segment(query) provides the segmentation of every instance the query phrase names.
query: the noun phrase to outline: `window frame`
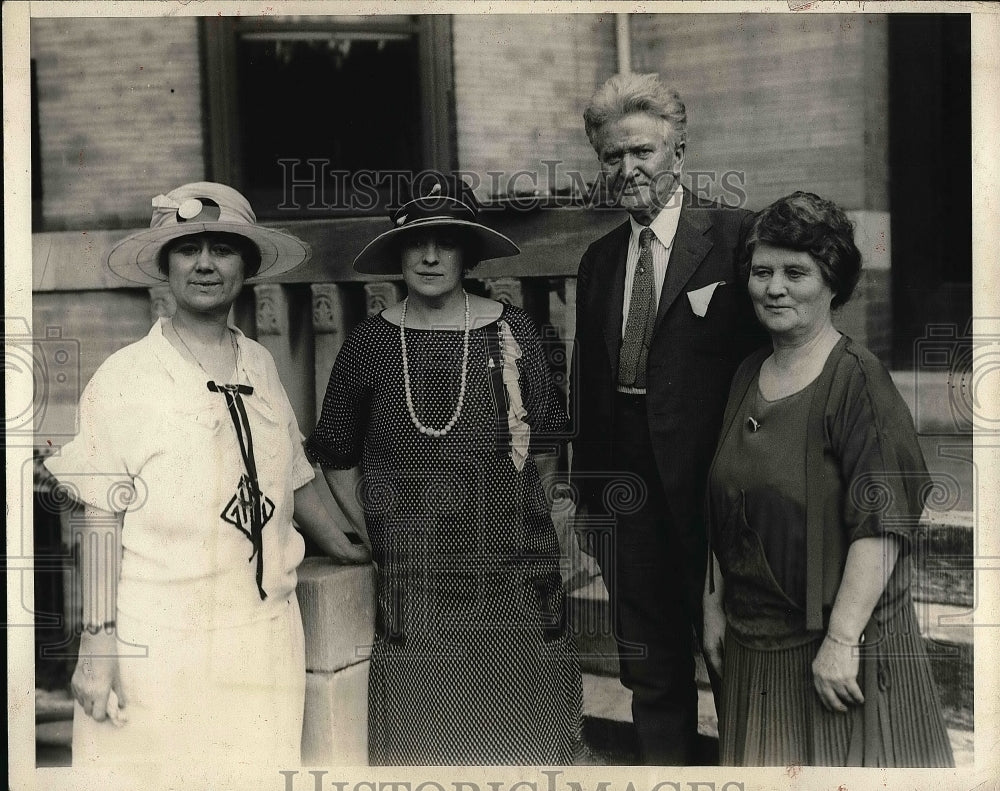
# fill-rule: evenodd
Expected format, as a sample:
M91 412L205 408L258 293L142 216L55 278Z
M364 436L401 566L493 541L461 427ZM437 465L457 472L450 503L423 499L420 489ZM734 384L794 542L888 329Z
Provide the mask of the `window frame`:
M208 179L230 185L239 190L244 190L239 130L238 86L236 54L237 37L242 33L284 33L303 30L322 33L404 33L417 36L418 46L423 169L449 173L457 168L457 138L455 121L453 59L452 54L452 19L450 15L425 14L409 18L368 16L364 17L318 16L288 18L276 17L205 17L201 19L200 28L203 87L203 134L205 141L205 171Z

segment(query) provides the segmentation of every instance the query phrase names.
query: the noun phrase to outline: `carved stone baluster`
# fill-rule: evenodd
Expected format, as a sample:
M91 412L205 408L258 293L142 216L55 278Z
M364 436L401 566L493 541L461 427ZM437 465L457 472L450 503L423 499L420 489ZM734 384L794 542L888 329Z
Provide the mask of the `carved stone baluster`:
M543 334L543 342L552 344L547 350L547 355L560 388L565 396L568 391L569 373L575 327L575 278L552 278L549 282L548 300L549 316L549 324Z
M311 312L307 310L303 296L294 286L267 283L254 285L257 339L272 355L280 378L296 415L300 429L308 433L315 424L315 405L313 343L311 324Z
M314 337L315 401L317 408L321 407L334 363L349 330L346 317L345 295L341 287L332 283L317 283L311 285L312 303L312 326Z
M364 287L367 305L367 315L373 315L400 301L403 296L403 290L401 285L395 282L383 281L379 282L366 283Z
M168 285L165 284L149 287L150 309L151 318L154 322L162 317L171 317L174 313L176 309L176 302L173 295L170 290Z
M524 308L524 290L520 279L511 277L501 277L499 278L487 278L482 281L490 298L505 303Z

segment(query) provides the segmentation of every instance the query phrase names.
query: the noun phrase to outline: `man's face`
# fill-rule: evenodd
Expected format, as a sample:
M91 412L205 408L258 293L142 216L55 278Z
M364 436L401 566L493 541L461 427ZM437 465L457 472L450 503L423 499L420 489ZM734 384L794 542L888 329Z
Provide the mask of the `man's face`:
M668 123L661 118L642 112L636 112L607 123L599 132L595 141L602 173L613 198L639 222L645 224L651 222L665 205L679 178L684 156L684 142L675 144L673 131Z

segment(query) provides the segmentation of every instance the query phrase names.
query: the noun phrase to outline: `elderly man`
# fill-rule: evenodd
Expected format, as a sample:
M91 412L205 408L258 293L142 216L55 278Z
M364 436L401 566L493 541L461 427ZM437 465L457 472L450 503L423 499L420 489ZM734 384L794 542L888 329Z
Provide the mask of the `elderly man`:
M753 214L697 198L679 184L686 143L686 109L677 93L663 85L656 74L612 76L595 94L584 115L587 135L599 158L602 176L611 195L630 216L626 222L589 246L581 261L577 285L577 329L571 394L574 428L572 479L578 495L577 529L585 548L597 556L612 602L622 681L631 690L641 761L651 764L690 764L696 760L697 693L695 688L693 630L700 627L700 603L707 548L702 512L707 471L718 435L731 377L741 358L766 340L755 320L739 269L740 251ZM600 541L599 525L613 526Z

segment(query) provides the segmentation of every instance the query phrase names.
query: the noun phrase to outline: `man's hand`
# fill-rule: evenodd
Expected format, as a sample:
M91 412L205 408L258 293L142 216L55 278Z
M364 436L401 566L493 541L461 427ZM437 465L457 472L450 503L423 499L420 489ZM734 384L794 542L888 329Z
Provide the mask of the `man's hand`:
M72 689L74 697L82 706L86 714L100 723L109 718L117 726L123 725L127 718L125 711L127 700L122 688L117 651L116 634L102 631L95 635L85 631L81 636L80 654L72 679Z
M702 643L704 655L709 667L718 677L722 677L724 653L724 642L726 627L726 616L716 597L710 597L706 596L703 603L703 628Z
M580 501L575 506L575 511L572 522L578 545L581 551L592 557L597 558L596 536L589 522L589 508Z
M718 695L718 687L721 682L723 671L725 637L727 625L724 604L724 587L725 583L718 560L714 552L709 551L703 593L702 606L703 612L702 647L713 688Z

